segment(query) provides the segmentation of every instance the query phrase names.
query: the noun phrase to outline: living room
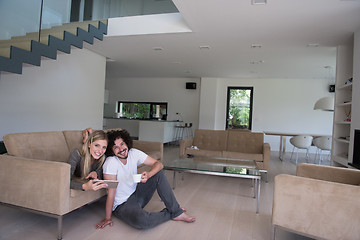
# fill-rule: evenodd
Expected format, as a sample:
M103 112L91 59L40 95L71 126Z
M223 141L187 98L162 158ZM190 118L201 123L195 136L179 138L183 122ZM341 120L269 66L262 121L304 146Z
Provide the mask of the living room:
M57 61L44 59L39 67L24 67L22 75L4 73L0 73L1 126L0 137L12 133L71 130L79 130L90 126L96 129L103 128L104 89L109 90L109 101L164 101L168 103L168 120L179 120L177 113L181 113L181 117L184 122L193 123L193 129L224 129L226 114L226 89L230 86L254 86L253 126L252 131L258 132L271 131L305 133L331 136L333 128L333 113L313 110L314 102L325 96L334 96L328 90L328 85L335 84L335 62L331 73L324 69L324 77L319 79L292 77L279 77L263 78L187 76L181 77L113 77L108 73L106 57L102 56L87 49L79 49L73 48L70 55L59 53ZM122 228L108 228L99 233L87 226L96 222L103 214L103 202L87 206L66 218L64 239L73 238L93 239L106 236L110 239L115 239L117 235L132 239L152 238L165 239L177 235L182 238L227 239L269 239L271 230L270 218L272 197L273 177L280 173L295 173L295 164L285 161L282 165L278 160L279 136L265 136L265 141L270 143L272 151L272 170L268 184L264 184L261 204L264 215L256 216L253 211L254 207L248 191L239 197L228 198L228 192L248 190L247 181L241 182L240 190L232 187L238 183L231 180L216 181L209 177L203 178L189 174L185 176L183 185L176 190L182 202L187 205L188 209L196 213L195 207L199 207L198 218L202 227L169 224L161 229L141 232L123 226L119 221L115 223ZM9 218L12 224L25 226L23 234L17 233L14 227L11 231L13 235L4 234L6 240L32 236L37 239L46 239L56 231L56 222L52 220L45 232L41 232L41 224L47 224L48 218L40 216L35 218L38 225L32 223L33 215L2 207L8 218L1 217L1 222L7 222ZM230 209L221 212L223 202L228 202L232 207L243 210L241 220L229 213ZM354 51L354 64L359 64L359 30L355 32ZM353 111L353 128L360 128L358 119L360 114ZM308 239L299 236L283 233L282 239ZM185 88L186 82L197 82L197 88L190 90ZM174 157L177 148L170 148L163 156ZM195 203L206 198L215 198L201 207ZM212 235L207 233L218 224L222 226L218 232ZM359 91L358 79L354 77L353 92ZM76 225L85 229L90 233L79 232L70 225ZM215 213L209 217L205 209L216 208ZM218 194L215 188L222 188L224 183L225 195ZM156 201L149 207L154 209L158 207L160 201ZM6 224L0 231L1 235L7 231ZM207 184L215 186L206 193ZM359 76L358 69L354 67L354 76ZM287 152L291 151L291 144L287 144ZM230 223L232 232L225 226ZM245 219L251 219L251 224L246 223ZM353 103L358 103L360 99L353 99ZM229 223L229 218L234 218L233 222ZM37 230L30 230L32 225ZM90 221L82 221L86 217ZM235 229L236 224L241 227ZM192 184L197 185L191 189Z

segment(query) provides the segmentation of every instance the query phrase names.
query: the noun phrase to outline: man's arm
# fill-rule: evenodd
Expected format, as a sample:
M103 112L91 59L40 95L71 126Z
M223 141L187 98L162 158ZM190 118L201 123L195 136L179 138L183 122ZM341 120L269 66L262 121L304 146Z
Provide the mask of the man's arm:
M151 168L149 172L143 172L142 174L142 178L141 182L145 183L148 179L157 173L161 170L163 169L163 164L157 160L149 156L145 159L144 164L144 165L152 167Z
M108 225L112 226L113 223L111 219L112 211L112 209L114 202L116 192L116 188L108 188L108 193L106 203L105 214L105 218L95 226L97 229L101 228L101 229ZM116 175L104 174L103 173L104 180L117 180L117 176Z

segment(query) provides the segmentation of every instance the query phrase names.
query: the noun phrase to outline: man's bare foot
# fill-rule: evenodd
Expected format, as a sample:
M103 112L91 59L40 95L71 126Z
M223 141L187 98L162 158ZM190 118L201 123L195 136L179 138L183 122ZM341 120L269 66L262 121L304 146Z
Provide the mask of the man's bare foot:
M192 217L188 215L184 212L182 214L175 218L172 219L175 221L183 221L189 223L195 222L196 218L194 217Z

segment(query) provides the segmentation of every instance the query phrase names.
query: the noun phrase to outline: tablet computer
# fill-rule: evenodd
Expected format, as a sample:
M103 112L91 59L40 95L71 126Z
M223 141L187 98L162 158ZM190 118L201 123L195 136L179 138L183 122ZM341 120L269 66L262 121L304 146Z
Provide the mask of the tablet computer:
M102 181L107 184L108 184L108 188L116 188L118 184L118 181L116 180L101 180L97 179L92 181L95 183L101 181Z

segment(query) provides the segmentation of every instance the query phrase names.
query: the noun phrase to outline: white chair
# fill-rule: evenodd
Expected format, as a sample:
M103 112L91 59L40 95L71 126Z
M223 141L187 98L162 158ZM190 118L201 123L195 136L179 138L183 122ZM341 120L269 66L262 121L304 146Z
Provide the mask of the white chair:
M298 162L298 150L301 149L306 149L306 159L310 158L309 157L308 151L312 144L313 137L312 136L302 135L297 135L299 136L295 136L290 139L290 143L294 146L293 149L290 160L291 162L295 147L297 148L296 157L296 165Z
M318 155L319 155L319 159L318 163L319 165L321 164L323 160L323 156L322 152L325 151L329 151L330 153L331 147L331 136L322 136L313 139L313 145L317 147L316 153L315 156L314 163L316 162L317 156Z

